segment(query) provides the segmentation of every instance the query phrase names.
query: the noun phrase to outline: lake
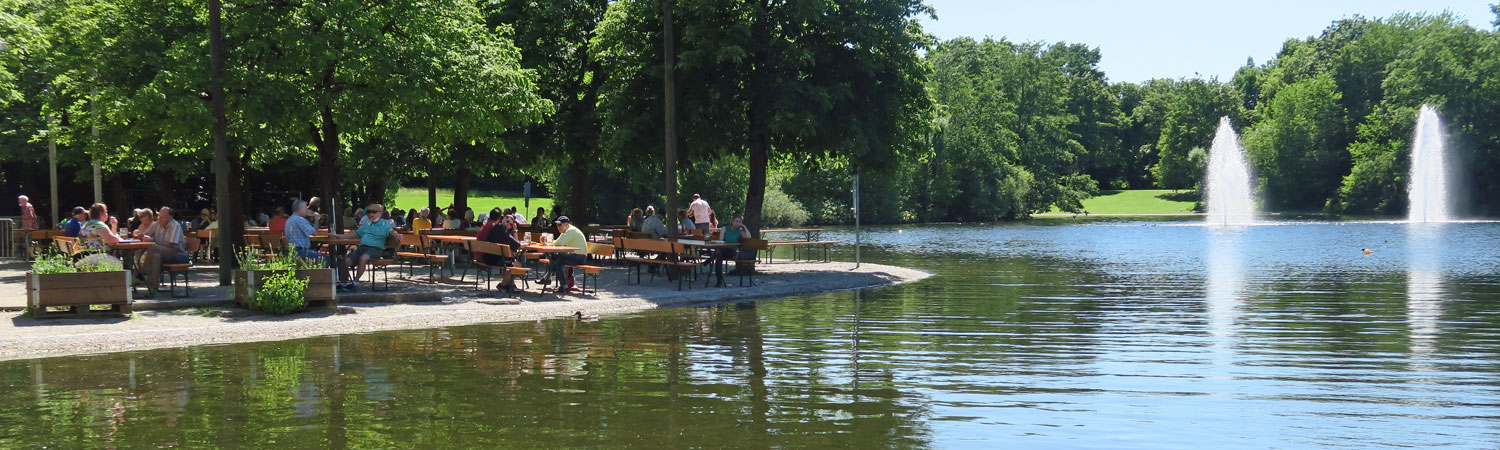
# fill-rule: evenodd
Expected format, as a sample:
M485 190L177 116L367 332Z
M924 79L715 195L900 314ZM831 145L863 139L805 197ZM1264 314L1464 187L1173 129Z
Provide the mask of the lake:
M1418 225L1378 222L1290 222L1224 229L1179 222L1035 222L1019 224L882 227L866 230L863 260L926 269L936 276L910 285L752 303L665 309L589 322L562 320L336 336L287 341L0 362L0 448L125 447L387 448L392 447L722 447L1222 449L1247 448L1497 448L1500 440L1500 223ZM854 235L840 228L822 236L851 242ZM836 248L834 259L853 260L852 247Z

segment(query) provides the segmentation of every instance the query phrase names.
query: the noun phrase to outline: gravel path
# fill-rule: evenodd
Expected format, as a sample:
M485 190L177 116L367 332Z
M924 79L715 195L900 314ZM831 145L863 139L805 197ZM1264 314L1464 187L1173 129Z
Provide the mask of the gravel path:
M691 290L675 291L676 284L661 280L638 285L626 284L624 268L605 271L598 295L537 296L533 293L510 298L483 291L445 290L442 302L402 304L346 304L337 311L312 312L283 317L248 315L233 309L200 308L138 312L130 319L71 319L33 320L17 312L0 312L0 360L288 339L325 335L560 318L579 312L586 314L626 314L670 305L766 299L905 283L926 279L928 273L899 267L865 264L855 271L851 262L760 265L755 287L737 287L737 278L727 277L727 288L703 288L701 284Z

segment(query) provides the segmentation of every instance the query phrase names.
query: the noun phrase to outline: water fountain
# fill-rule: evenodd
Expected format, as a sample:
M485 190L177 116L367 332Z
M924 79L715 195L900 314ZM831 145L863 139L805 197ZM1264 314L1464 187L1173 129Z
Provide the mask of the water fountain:
M1446 168L1447 151L1445 143L1445 135L1437 110L1429 105L1422 105L1418 117L1412 151L1409 193L1410 206L1408 220L1412 222L1442 222L1450 220L1450 214Z
M1238 136L1234 130L1230 118L1226 116L1222 118L1209 151L1209 161L1205 197L1208 223L1218 225L1247 225L1255 222L1255 207L1252 195L1250 171Z

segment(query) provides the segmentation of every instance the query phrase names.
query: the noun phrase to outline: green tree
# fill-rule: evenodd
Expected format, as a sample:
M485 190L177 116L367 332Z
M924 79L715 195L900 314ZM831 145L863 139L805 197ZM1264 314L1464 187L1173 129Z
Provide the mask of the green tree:
M1169 189L1185 189L1195 187L1203 178L1203 167L1192 162L1189 157L1190 150L1211 142L1220 118L1226 116L1233 118L1239 117L1242 102L1237 93L1229 86L1216 80L1188 79L1176 83L1175 89L1166 102L1160 137L1157 146L1160 156L1157 164L1152 171L1159 187Z
M1246 132L1245 146L1258 171L1262 197L1267 206L1277 209L1314 210L1326 207L1325 203L1337 193L1343 174L1347 173L1349 165L1348 152L1340 137L1344 128L1345 112L1340 104L1341 96L1331 74L1326 74L1294 83L1282 89L1259 113L1263 119Z
M685 158L711 158L718 153L745 153L748 157L749 170L745 206L746 225L758 231L771 158L798 155L845 156L861 164L877 167L908 147L908 131L926 103L922 85L925 70L917 53L931 41L922 31L915 16L931 13L929 8L915 0L821 1L770 2L735 0L672 3L679 26L677 76L681 80L678 111ZM617 134L611 144L638 151L658 149L660 122L661 62L660 2L648 0L629 0L613 3L599 34L596 51L613 77L606 84L607 129Z
M521 44L522 66L537 73L540 93L557 107L557 112L536 125L528 127L508 142L517 148L515 153L537 155L550 166L564 168L568 198L567 211L573 220L586 222L598 213L591 201L592 182L610 163L618 163L619 159L605 153L600 143L602 120L597 110L602 88L608 77L599 59L593 57L593 41L609 7L608 0L562 0L539 2L528 0L496 0L486 4L487 22L493 27L508 26L514 30L514 40ZM511 161L519 160L512 154Z

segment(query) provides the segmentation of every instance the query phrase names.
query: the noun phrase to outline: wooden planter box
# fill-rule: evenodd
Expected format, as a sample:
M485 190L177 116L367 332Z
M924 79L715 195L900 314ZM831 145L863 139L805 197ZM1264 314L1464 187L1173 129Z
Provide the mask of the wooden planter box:
M107 272L44 274L27 273L28 310L33 318L39 319L61 317L122 316L130 316L133 297L131 286L131 272L122 270ZM47 307L68 307L69 311L48 311ZM110 310L91 310L92 305L110 306Z
M303 311L313 309L337 307L337 298L335 292L335 276L334 269L328 268L321 269L301 269L296 271L297 276L310 280L304 294L308 305L296 311ZM274 275L276 271L267 271L263 270L251 271L239 270L235 272L234 286L236 306L258 312L259 308L253 306L254 295L265 278Z

